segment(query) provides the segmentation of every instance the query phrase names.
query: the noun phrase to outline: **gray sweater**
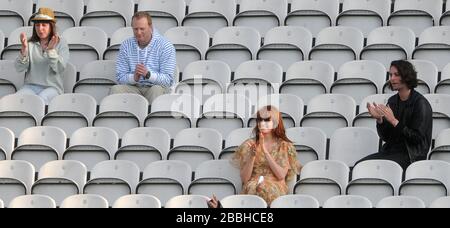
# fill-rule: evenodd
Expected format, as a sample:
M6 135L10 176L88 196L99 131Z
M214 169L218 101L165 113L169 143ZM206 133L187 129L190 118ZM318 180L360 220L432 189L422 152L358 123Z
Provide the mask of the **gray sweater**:
M23 58L20 53L16 61L15 67L18 72L26 71L25 84L32 84L47 87L52 87L58 90L59 94L64 94L63 80L63 76L69 57L69 49L66 41L60 36L60 41L54 49L43 52L39 42L28 42L28 57Z

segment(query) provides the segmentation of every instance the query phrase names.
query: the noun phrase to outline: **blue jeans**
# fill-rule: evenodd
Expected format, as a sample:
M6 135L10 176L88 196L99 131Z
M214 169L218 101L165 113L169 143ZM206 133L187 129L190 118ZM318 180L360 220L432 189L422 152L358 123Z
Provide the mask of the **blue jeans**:
M59 95L59 94L58 90L52 87L46 87L38 85L30 84L26 84L15 94L26 94L37 95L43 99L46 105L48 105L53 98Z

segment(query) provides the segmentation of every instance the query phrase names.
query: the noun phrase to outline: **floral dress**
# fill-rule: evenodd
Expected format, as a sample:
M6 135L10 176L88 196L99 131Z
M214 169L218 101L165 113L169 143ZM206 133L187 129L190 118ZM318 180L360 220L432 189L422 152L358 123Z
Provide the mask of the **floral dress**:
M288 194L289 191L286 182L295 178L299 173L301 167L297 159L297 153L295 148L292 143L280 141L274 144L270 150L270 153L279 166L289 169L285 180L278 180L274 173L272 171L263 152L257 152L255 146L255 139L249 139L240 146L235 153L233 158L233 162L240 167L243 167L246 159L249 153L256 153L256 156L252 173L250 180L246 183L243 183L243 189L241 194L250 194L260 196L270 205L271 202L280 196ZM260 176L264 176L264 180L260 185L258 182Z

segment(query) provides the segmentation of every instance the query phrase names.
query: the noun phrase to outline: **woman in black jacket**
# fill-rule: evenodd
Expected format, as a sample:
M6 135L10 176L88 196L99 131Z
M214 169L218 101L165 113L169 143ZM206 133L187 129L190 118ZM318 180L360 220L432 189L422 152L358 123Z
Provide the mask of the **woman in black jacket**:
M432 137L432 110L431 106L424 96L414 90L418 85L417 73L411 63L406 61L400 60L391 63L390 74L390 88L398 93L390 98L387 105L379 104L367 104L370 115L377 120L377 129L380 137L385 143L380 152L366 157L359 161L378 159L392 160L401 165L404 170L413 162L426 159L427 154L430 148Z

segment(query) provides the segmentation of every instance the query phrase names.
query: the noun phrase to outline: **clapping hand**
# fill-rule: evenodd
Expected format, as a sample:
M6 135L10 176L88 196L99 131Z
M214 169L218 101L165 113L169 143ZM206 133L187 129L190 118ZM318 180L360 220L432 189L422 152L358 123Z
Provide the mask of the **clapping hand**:
M134 79L137 83L141 78L141 77L147 74L148 72L148 70L144 64L137 64L136 67L134 77Z
M378 105L376 103L370 104L372 103L367 103L367 108L369 113L373 118L377 119L378 122L382 122L383 116L383 114L379 109Z
M25 33L21 33L20 36L20 41L22 45L21 52L22 56L26 56L26 54L28 50L28 43L27 38Z
M60 40L59 36L55 35L51 38L51 39L49 43L48 42L47 50L51 50L54 49L59 42Z
M391 123L394 127L397 126L398 122L399 122L396 118L392 110L389 106L382 105L378 105L378 112L382 113L382 114L386 119L389 123Z

